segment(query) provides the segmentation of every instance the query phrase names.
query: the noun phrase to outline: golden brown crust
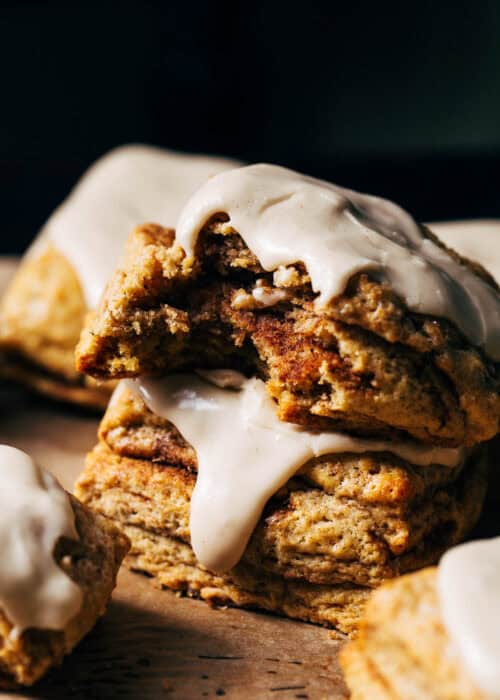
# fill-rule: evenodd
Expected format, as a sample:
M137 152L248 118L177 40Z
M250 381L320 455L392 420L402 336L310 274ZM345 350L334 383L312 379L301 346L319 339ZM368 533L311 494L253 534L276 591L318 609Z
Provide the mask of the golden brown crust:
M372 594L367 606L357 639L341 651L341 663L354 700L406 700L410 697L416 700L486 700L485 696L475 686L457 656L450 652L448 637L442 621L436 587L436 569L430 568L386 584Z
M97 315L92 316L83 333L77 351L78 369L98 377L135 376L142 373L163 373L200 366L231 366L263 377L277 402L280 418L315 428L334 427L356 432L395 435L404 432L426 442L451 445L472 444L492 437L498 431L500 408L498 369L478 350L470 346L448 321L411 314L389 287L363 274L352 279L345 292L320 313L313 308L314 296L303 267L297 265L286 287L287 299L269 308L245 302L257 281L272 288L272 274L262 270L239 236L220 221L201 233L193 268L186 267L182 250L174 242L172 233L152 224L141 227L130 237L125 267L114 275Z
M451 473L447 482L437 487L438 476L429 476L428 486L406 465L389 457L341 455L315 461L301 470L268 504L243 557L244 561L268 573L318 584L347 583L373 587L384 580L435 562L445 549L461 540L479 517L486 486L481 466L473 462L460 478ZM91 507L108 516L143 529L173 536L189 543L189 505L196 474L177 465L118 456L101 443L88 457L85 475L78 483L77 495L87 501L91 492Z
M2 349L10 352L14 351L70 381L78 378L74 368L73 353L87 310L82 290L76 274L67 259L53 248L47 245L39 254L28 255L21 264L2 300L0 322L0 336Z
M28 629L17 638L11 635L12 625L0 610L0 687L9 688L19 685L31 685L51 667L59 664L104 613L116 580L116 576L122 561L130 546L127 537L105 518L93 512L70 496L75 516L76 528L80 538L78 542L62 539L57 543L54 555L59 564L83 591L83 603L80 611L62 631Z
M102 382L99 386L95 381L77 372L74 367L74 350L80 335L87 309L80 283L74 269L64 256L48 244L40 243L40 248L27 255L21 263L2 300L0 307L0 375L57 400L66 401L101 410L105 408L114 384Z
M258 609L333 628L349 636L355 636L357 626L369 594L369 589L351 584L325 585L313 584L303 580L292 580L266 573L243 562L228 574L218 575L203 568L196 560L190 546L176 538L151 532L132 526L125 526L124 530L132 542L132 548L126 562L131 569L151 576L154 584L163 588L169 588L206 601L214 605Z

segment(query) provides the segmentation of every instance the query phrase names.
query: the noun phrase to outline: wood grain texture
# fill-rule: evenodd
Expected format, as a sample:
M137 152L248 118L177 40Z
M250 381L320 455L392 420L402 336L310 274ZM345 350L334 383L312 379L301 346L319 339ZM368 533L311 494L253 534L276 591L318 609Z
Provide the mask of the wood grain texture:
M65 661L62 667L53 671L29 692L1 697L61 700L72 699L99 700L105 698L133 698L139 700L213 698L225 697L229 699L258 698L281 700L300 698L341 700L348 697L337 663L337 653L341 644L324 629L260 613L231 609L213 609L203 602L178 597L173 592L156 590L146 578L123 569L108 612L93 631ZM85 452L95 444L98 418L68 406L58 405L5 384L0 389L0 442L10 444L29 452L39 464L53 472L69 491L82 468ZM12 272L13 261L0 260L0 290Z

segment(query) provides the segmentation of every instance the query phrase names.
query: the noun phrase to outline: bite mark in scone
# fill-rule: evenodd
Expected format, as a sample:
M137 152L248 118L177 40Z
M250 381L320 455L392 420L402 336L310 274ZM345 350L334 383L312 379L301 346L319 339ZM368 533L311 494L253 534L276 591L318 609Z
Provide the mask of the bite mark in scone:
M388 286L363 273L352 278L344 292L318 312L308 276L302 264L279 274L266 272L229 223L212 220L199 235L193 266L186 269L183 250L175 244L174 233L153 225L142 226L130 236L125 266L112 278L99 311L90 319L77 348L77 368L99 378L157 374L200 367L232 367L264 379L272 396L277 400L280 418L316 429L343 429L362 434L411 435L417 439L447 445L472 444L489 438L498 431L500 407L498 367L478 349L471 346L449 321L413 314ZM268 307L254 300L255 289L286 290L289 296ZM255 301L241 307L243 294ZM473 266L478 273L494 285L486 273Z

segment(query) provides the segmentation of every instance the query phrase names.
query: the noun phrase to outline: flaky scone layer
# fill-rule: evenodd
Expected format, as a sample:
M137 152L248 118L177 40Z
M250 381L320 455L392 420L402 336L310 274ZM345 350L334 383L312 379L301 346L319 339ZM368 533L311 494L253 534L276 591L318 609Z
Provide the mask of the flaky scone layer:
M403 571L414 569L435 561L446 547L460 540L478 518L485 492L484 468L479 453L455 468L438 465L415 467L388 453L356 455L346 453L326 456L308 462L269 502L244 554L243 563L260 570L265 574L318 585L349 584L372 586ZM99 429L100 443L88 457L86 470L78 483L77 494L96 509L124 526L189 543L189 505L196 478L197 462L195 452L170 422L153 414L139 398L122 385L113 398Z
M381 580L434 562L446 548L461 540L479 517L486 487L484 470L479 454L455 469L441 466L415 467L388 453L346 454L328 455L307 463L270 502L245 554L245 560L271 573L315 583L354 582L360 585L377 585ZM166 528L189 543L189 504L196 477L197 462L194 451L172 424L149 411L143 401L122 386L109 406L100 426L101 446L95 449L96 495L102 504L113 497L114 479L118 478L117 499L121 490L130 491L129 509L142 511L142 515L136 513L134 523L142 527ZM96 468L101 459L105 464L105 473L99 475ZM139 504L131 505L136 497Z
M330 585L315 584L303 579L291 579L270 573L258 565L245 561L226 574L220 575L209 571L198 562L190 546L186 521L189 507L186 490L191 491L193 485L185 481L182 471L138 460L121 459L102 446L89 454L85 469L74 490L79 499L118 525L130 538L132 546L126 561L132 569L150 575L158 586L170 588L215 604L262 609L295 618L335 628L347 634L354 634L370 589L355 584L341 583Z
M77 368L101 379L169 372L200 367L233 367L261 377L277 402L280 418L318 429L344 429L364 434L395 435L407 433L422 441L446 445L475 444L498 433L500 406L498 368L467 342L449 321L412 314L390 288L365 274L354 277L345 292L320 311L316 311L310 281L301 263L280 276L265 272L228 222L214 221L200 234L194 264L187 266L182 249L174 242L174 232L154 225L141 226L131 236L124 265L111 280L98 313L90 318L77 349ZM263 306L252 293L258 286L274 302ZM464 261L491 283L496 284L480 267Z
M62 631L29 629L17 637L11 634L12 624L0 609L0 688L6 688L33 684L51 667L58 664L90 630L105 610L115 584L118 571L122 561L130 546L128 538L107 519L91 511L71 496L71 501L75 517L75 525L80 538L78 542L62 538L57 544L54 555L59 565L82 590L83 600L81 610Z
M76 371L74 365L74 350L79 338L87 310L82 290L77 275L68 260L53 247L41 245L39 252L34 251L23 259L0 304L0 376L20 383L36 391L55 399L99 409L105 408L113 387L113 383L101 382L99 386L94 380Z
M442 622L436 586L436 568L430 568L386 584L372 594L367 606L365 615L361 623L358 638L341 651L341 662L352 696L352 700L416 700L486 700L485 696L474 685L459 659L450 646L450 641Z
M312 468L307 476L316 476L316 483L306 481L302 474L288 483L269 503L242 559L266 572L293 579L325 584L350 582L360 585L375 586L385 579L435 562L446 549L461 540L478 518L485 490L484 477L472 469L466 471L457 484L426 494L423 499L401 499L400 504L388 505L371 493L369 484L364 489L368 497L343 495L358 491L356 471L365 472L358 481L365 481L370 470L377 470L372 481L374 491L385 489L379 484L386 478L391 483L390 466L377 467L373 460L368 459L355 465L351 461L323 462ZM85 473L78 483L77 495L98 511L122 523L173 536L189 544L189 504L195 481L195 473L169 465L117 456L101 443L89 456ZM340 482L340 494L326 490L320 485L322 477L326 483ZM392 484L397 488L397 475Z
M319 489L292 481L268 506L239 564L227 574L219 575L208 571L198 563L189 543L189 504L196 475L188 470L161 463L118 456L101 442L88 456L85 469L76 486L75 493L85 503L123 528L132 541L129 565L154 577L159 584L213 601L260 608L335 627L349 634L354 631L369 591L368 585L374 586L384 578L397 575L400 570L415 569L437 559L441 551L463 534L451 527L444 539L429 537L427 542L422 542L422 532L411 532L411 524L403 518L391 517L390 508L378 507L367 508L350 498L343 500ZM467 503L463 504L462 519L476 517L479 511L483 488L473 477L464 487ZM404 478L384 484L384 469L372 479L373 491L365 484L366 501L381 499L392 500L388 491L404 484ZM317 464L318 477L337 484L342 493L358 491L352 472L344 481ZM421 543L406 554L398 556L390 550L391 539L396 551L400 545L404 549L412 538ZM434 504L437 511L450 500L443 490ZM424 507L424 517L433 518L432 509ZM369 464L360 465L360 472L371 470ZM386 517L385 530L380 519Z
M74 367L73 354L87 311L82 289L75 272L66 258L52 247L48 246L41 250L39 254L34 253L23 260L3 298L0 308L0 346L3 351L19 354L23 357L70 381L77 380L77 374Z
M264 572L257 567L242 562L228 574L218 575L204 568L198 563L190 546L175 537L150 532L134 526L123 526L132 543L132 549L126 560L131 569L151 576L157 586L169 588L220 606L228 605L239 607L265 610L296 619L334 628L345 634L354 636L369 593L369 589L351 584L321 585L299 580L290 580Z

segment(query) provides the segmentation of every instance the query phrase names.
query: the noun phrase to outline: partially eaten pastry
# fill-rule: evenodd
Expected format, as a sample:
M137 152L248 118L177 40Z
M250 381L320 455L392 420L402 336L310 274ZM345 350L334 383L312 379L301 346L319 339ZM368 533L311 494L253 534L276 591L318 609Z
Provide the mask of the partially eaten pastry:
M378 274L362 271L351 276L342 292L318 308L310 277L302 262L267 272L244 241L245 232L237 233L231 221L220 222L221 214L207 223L198 234L194 258L187 258L173 231L152 225L140 226L129 239L125 263L112 278L99 311L90 318L77 349L77 368L95 378L112 378L183 371L199 367L231 367L262 378L278 404L280 418L316 429L341 429L366 434L393 436L410 435L416 439L443 445L470 445L492 438L498 431L500 408L498 364L447 319L413 312L387 282L381 282ZM440 244L430 231L420 230L422 246L430 245L454 264L457 274L467 274L491 299L491 342L495 342L499 292L496 283L479 265L463 260ZM466 305L466 295L458 301Z
M50 667L58 664L91 629L105 610L115 584L117 573L130 544L126 536L107 519L93 512L65 492L50 474L38 468L27 455L11 447L0 446L1 511L0 538L2 549L2 571L0 575L0 685L3 689L35 683Z
M341 651L341 664L354 700L488 700L498 697L500 682L498 663L500 640L497 617L500 603L498 587L500 543L498 539L468 543L449 552L437 568L429 568L386 584L373 594L367 606L358 637Z
M77 351L77 369L97 379L128 378L115 396L101 425L99 446L91 453L76 490L80 498L124 527L133 542L129 562L164 585L209 599L260 607L354 633L369 590L385 580L436 562L445 549L461 540L479 516L486 486L481 443L497 435L499 423L500 295L496 283L479 265L461 258L395 204L312 179L275 166L257 165L222 173L203 185L184 208L175 231L151 224L139 227L130 238L125 259L111 280L99 307L86 324Z
M87 312L96 306L106 281L119 260L125 239L137 222L152 219L173 225L182 206L195 189L212 175L235 165L235 161L179 154L147 146L131 145L115 149L96 162L82 177L70 195L51 216L26 254L0 305L0 372L3 376L57 399L97 408L104 409L114 385L98 383L74 369L74 352Z

